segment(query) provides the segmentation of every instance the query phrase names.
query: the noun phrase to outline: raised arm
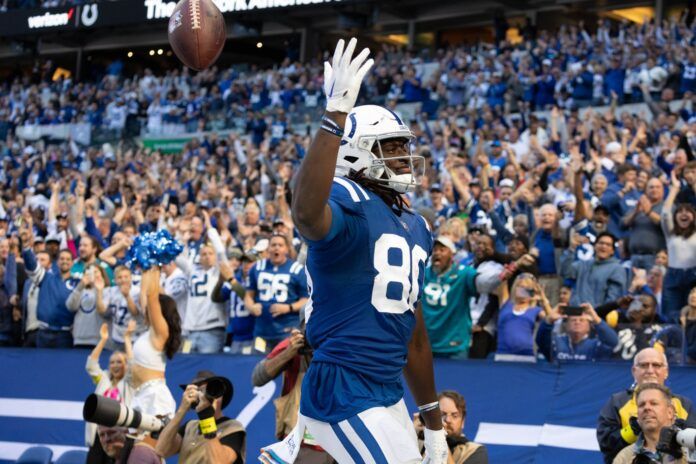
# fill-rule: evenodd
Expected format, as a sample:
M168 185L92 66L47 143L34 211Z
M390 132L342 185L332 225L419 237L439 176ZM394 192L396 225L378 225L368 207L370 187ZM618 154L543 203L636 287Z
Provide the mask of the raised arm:
M104 295L105 283L101 273L97 271L95 274L94 284L95 290L96 310L100 315L105 316L107 312L107 306L104 302Z
M117 263L117 259L116 255L121 251L125 249L128 249L132 242L130 238L127 237L123 239L103 250L99 255L99 259L105 262L111 266L115 266Z
M370 50L365 49L353 60L352 56L357 42L353 37L349 42L344 52L344 40L339 40L333 56L332 63L324 62L324 88L327 98L326 112L320 129L317 133L297 174L292 203L292 214L295 225L303 236L312 240L320 240L327 235L331 227L332 215L328 202L335 170L339 148L347 115L352 110L358 95L362 79L373 64L373 59L367 59Z
M587 211L585 205L583 189L583 168L584 166L578 149L575 147L577 153L572 160L570 166L573 173L573 190L575 201L574 220L576 224L584 219L590 219L590 216Z
M89 359L98 362L101 354L108 340L109 336L109 328L107 323L102 323L100 327L100 333L99 331L100 338L99 342L95 347L90 354Z
M51 195L49 204L48 215L48 222L50 223L56 221L59 208L59 198L61 187L60 182L54 181L51 185Z
M141 282L141 306L145 308L153 331L153 345L158 350L163 350L169 335L169 327L163 315L159 300L160 286L160 270L158 266L155 266L143 272Z
M87 358L86 367L85 365L86 371L90 376L94 384L98 384L104 372L99 365L99 358L109 338L109 329L107 323L103 323L100 328L100 339L98 343Z
M217 256L218 262L222 261L226 261L226 256L225 247L220 236L219 232L213 227L211 222L210 217L207 211L203 211L204 222L206 226L207 232L206 230L207 237L211 244Z
M675 200L680 190L681 185L675 169L671 171L671 183L669 193L663 204L661 215L662 228L665 235L667 237L671 236L674 228L672 213L672 209Z

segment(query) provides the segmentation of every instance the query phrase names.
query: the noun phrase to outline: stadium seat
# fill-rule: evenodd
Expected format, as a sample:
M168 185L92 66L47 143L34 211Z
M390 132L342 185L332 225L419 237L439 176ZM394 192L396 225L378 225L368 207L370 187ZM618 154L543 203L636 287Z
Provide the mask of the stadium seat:
M53 451L50 448L42 446L35 446L25 450L16 462L18 464L50 464L53 455Z
M77 450L72 450L66 452L61 455L59 459L55 461L55 464L85 464L87 456L87 451Z

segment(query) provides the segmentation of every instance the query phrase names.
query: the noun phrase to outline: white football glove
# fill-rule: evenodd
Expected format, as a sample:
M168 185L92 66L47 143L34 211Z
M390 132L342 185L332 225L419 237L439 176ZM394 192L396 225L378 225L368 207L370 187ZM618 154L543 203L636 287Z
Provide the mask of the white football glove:
M448 446L446 440L446 433L444 429L434 431L426 428L424 431L424 436L425 454L422 463L425 464L446 464L448 460Z
M355 59L351 59L358 40L352 37L344 51L344 39L339 40L335 50L331 64L324 62L324 91L327 98L326 111L348 113L352 110L355 104L363 78L374 63L373 59L366 60L370 52L366 47Z

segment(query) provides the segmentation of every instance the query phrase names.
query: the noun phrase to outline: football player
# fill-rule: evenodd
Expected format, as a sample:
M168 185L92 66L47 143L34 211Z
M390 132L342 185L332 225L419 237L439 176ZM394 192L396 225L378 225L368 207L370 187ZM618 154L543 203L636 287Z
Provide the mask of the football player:
M262 458L269 462L294 461L305 426L318 444L340 463L446 463L447 446L434 384L431 352L419 304L425 265L432 248L432 236L425 219L408 207L402 195L414 190L425 166L423 158L412 154L413 134L396 113L385 108L370 105L354 107L363 78L373 64L367 48L352 59L357 40L351 39L347 46L340 39L331 64L325 63L324 82L327 104L325 116L297 175L292 208L294 223L308 243L306 266L310 295L305 311L307 341L314 350L314 357L303 380L298 427L281 443L265 448ZM420 456L415 432L403 399L402 370L425 423L426 461Z

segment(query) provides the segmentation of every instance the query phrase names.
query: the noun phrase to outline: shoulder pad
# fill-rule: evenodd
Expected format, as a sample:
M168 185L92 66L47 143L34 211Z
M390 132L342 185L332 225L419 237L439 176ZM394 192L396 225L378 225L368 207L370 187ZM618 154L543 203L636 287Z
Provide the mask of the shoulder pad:
M372 199L373 194L367 191L366 189L355 182L344 177L334 177L330 198L332 200L348 211L357 211L361 209L361 203Z

